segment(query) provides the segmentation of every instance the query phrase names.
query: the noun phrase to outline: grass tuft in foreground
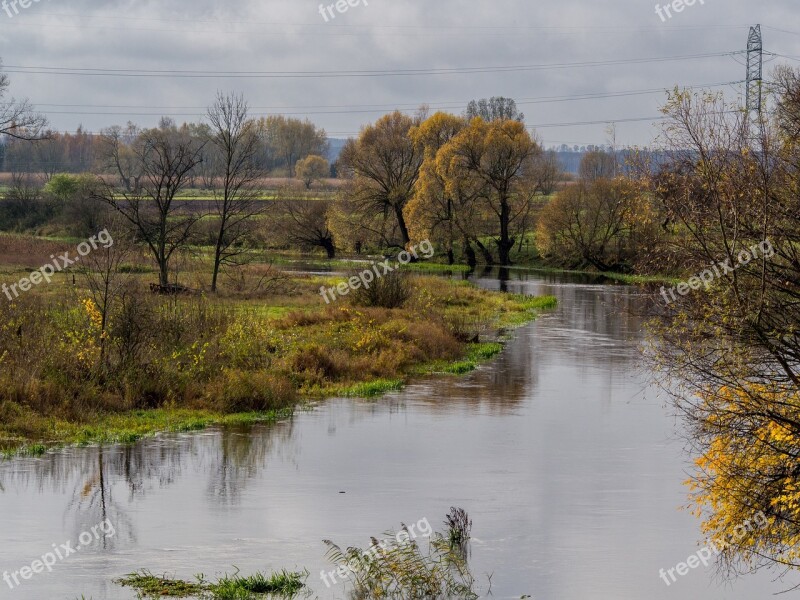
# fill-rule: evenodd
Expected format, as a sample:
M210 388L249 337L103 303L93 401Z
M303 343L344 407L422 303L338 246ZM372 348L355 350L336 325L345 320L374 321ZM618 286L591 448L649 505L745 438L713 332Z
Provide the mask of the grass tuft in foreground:
M162 576L156 576L146 570L129 574L115 582L123 587L129 587L135 589L141 596L156 598L164 597L179 598L197 597L206 592L206 586L200 581L196 583L173 579Z
M290 572L285 569L268 575L260 572L250 576L242 577L237 573L230 577L226 575L216 583L209 586L212 596L216 600L242 600L250 598L254 595L273 594L289 597L293 596L305 587L305 581L308 576L308 571L298 572Z
M386 531L386 538L382 543L373 537L371 547L363 549L355 547L343 549L331 541L326 540L328 559L339 568L349 573L347 580L353 586L352 597L365 600L376 599L406 600L411 599L442 600L457 598L464 600L477 599L476 583L468 564L469 531L472 524L466 512L461 509L452 508L445 521L446 529L445 533L434 532L428 542L428 548L425 552L404 526L398 534ZM401 540L396 543L386 543L388 539Z
M271 597L291 598L305 587L305 582L309 574L307 570L299 572L283 570L268 574L260 572L247 576L241 576L238 569L232 576L226 574L215 583L207 581L202 574L196 576L196 582L185 581L164 576L159 577L146 570L130 574L115 581L118 585L135 589L141 597L150 598L170 597L175 598L201 598L205 600L256 600L260 598Z

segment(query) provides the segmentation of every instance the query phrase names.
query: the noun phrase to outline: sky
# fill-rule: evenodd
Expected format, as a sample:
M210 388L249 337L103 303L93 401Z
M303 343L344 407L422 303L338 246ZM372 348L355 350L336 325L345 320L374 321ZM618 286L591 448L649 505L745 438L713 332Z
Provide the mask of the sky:
M784 56L765 55L765 77L778 63L800 67L800 26L796 0L699 0L679 12L657 15L654 2L639 0L561 0L547 3L529 0L351 0L346 12L321 10L319 0L241 0L226 3L197 0L142 1L22 0L27 5L0 7L0 56L11 79L11 95L31 100L49 118L52 129L72 132L80 125L92 132L129 121L151 127L165 114L180 122L201 120L217 91L243 93L254 116L285 114L314 121L333 137L355 136L362 126L397 108L411 113L422 104L460 114L470 99L497 96L516 98L529 126L547 146L610 143L609 124L613 121L617 145L651 145L657 136L659 108L673 86L710 86L734 99L741 94L748 27L760 22L766 51Z

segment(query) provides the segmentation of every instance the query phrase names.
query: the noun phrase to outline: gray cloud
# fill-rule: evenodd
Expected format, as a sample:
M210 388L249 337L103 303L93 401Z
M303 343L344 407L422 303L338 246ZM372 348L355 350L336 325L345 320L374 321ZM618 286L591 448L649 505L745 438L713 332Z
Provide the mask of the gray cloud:
M485 2L370 0L325 23L314 0L245 0L223 4L206 0L174 0L168 4L136 1L41 0L12 18L0 11L0 55L8 66L206 71L337 71L515 66L720 53L744 49L748 24L763 23L766 50L792 56L800 56L800 35L770 29L790 29L797 8L792 0L771 0L768 6L737 0L704 0L662 24L652 2L565 0L556 3L504 0ZM177 120L197 120L218 89L244 92L256 113L283 112L306 116L338 137L351 134L395 105L410 110L423 101L459 113L470 98L504 94L518 99L530 126L657 116L663 93L552 102L535 101L542 98L669 88L673 86L733 82L744 79L743 57L724 56L677 61L508 72L465 73L399 77L245 78L114 77L11 73L13 92L38 104L58 130L73 130L80 124L91 130L129 120L153 126L161 113L174 115ZM605 124L537 128L546 143L588 144L606 142ZM651 142L655 130L649 122L622 122L617 125L617 140L625 145ZM739 85L720 88L733 97L740 92Z

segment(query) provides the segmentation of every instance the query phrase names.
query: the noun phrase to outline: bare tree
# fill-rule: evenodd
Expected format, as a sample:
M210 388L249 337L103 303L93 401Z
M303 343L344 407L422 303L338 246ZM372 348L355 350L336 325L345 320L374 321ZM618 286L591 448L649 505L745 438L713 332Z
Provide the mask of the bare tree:
M169 263L175 251L187 245L193 225L204 216L198 212L183 211L181 205L175 198L179 191L185 187L191 172L200 163L203 144L172 127L168 126L143 132L134 147L136 168L142 172L141 185L133 191L120 189L112 183L104 181L98 197L120 213L133 227L141 239L147 244L159 268L160 285L164 287L169 285Z
M10 85L8 75L0 73L0 133L17 139L28 140L42 139L42 132L47 123L47 119L43 115L35 113L28 100L16 100L12 97L7 101L3 101Z
M131 251L130 241L117 234L117 239L113 239L107 227L101 234L107 234L108 241L88 255L81 272L85 279L91 297L100 315L100 365L105 368L107 357L107 342L110 314L114 305L129 286L131 279L130 275L123 274L121 268ZM119 227L112 225L111 229L116 232L120 231Z
M538 164L537 174L538 186L543 196L549 196L556 190L563 173L559 162L557 153L552 150L545 152Z
M242 258L246 253L244 242L252 229L253 218L261 212L257 197L256 183L263 173L258 161L259 139L256 124L248 118L248 105L241 95L225 95L218 93L215 103L208 110L208 118L211 126L210 141L216 152L222 184L222 190L215 190L215 212L219 221L215 245L211 291L216 292L219 272L223 266L240 264Z
M464 114L468 121L476 117L482 117L485 121L506 120L515 120L520 122L524 121L525 117L518 109L514 99L502 97L493 97L489 99L474 100L470 101Z
M129 122L126 128L114 126L101 132L100 142L103 167L118 176L128 192L137 193L143 173L143 165L135 151L134 144L141 139L141 133L135 125Z
M333 259L336 251L333 234L328 225L328 212L329 204L323 201L315 200L301 200L299 201L289 201L285 203L286 222L288 238L290 242L306 248L313 248L318 247L325 250L329 259Z

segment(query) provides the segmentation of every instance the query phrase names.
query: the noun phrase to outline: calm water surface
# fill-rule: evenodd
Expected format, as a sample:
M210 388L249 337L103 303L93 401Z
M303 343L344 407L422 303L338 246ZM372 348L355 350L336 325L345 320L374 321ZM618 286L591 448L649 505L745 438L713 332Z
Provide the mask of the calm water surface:
M451 506L465 507L473 519L472 565L475 575L491 573L494 598L518 598L529 593L536 600L762 599L789 586L759 574L727 585L718 583L712 570L694 570L668 588L657 574L694 554L700 537L698 520L679 508L686 502L685 478L688 462L676 423L662 397L649 387L636 349L642 338L641 300L630 287L594 284L568 278L514 271L507 282L490 275L477 279L484 287L559 297L559 308L521 330L496 361L463 378L433 378L376 401L334 400L277 425L246 430L218 430L146 440L134 446L62 450L39 459L20 459L0 464L0 571L14 571L107 518L115 525L115 537L85 548L13 590L0 581L0 599L133 599L136 595L111 583L113 578L142 568L190 579L200 571L210 577L226 572L308 567L315 598L345 598L341 585L328 590L319 578L320 569L329 569L322 538L346 545L367 546L369 537L425 518L438 527Z

